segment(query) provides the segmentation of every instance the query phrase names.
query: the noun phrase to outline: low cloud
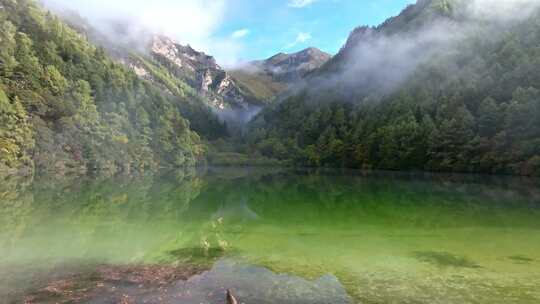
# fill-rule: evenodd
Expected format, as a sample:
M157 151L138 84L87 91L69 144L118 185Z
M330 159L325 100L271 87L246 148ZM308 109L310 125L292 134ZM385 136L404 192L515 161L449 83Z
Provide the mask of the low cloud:
M458 15L457 19L441 17L422 25L417 23L409 28L402 24L403 29L392 33L381 32L377 29L365 27L357 29L349 38L344 49L341 53L339 64L334 65L332 73L325 73L312 80L318 82L307 84L311 87L319 87L323 90L332 90L348 98L352 96L358 97L373 94L386 94L400 87L423 64L431 61L436 58L440 61L463 52L464 41L477 37L495 42L503 38L504 29L516 22L522 21L529 17L540 8L540 1L536 0L456 0L449 3L460 4L453 7L450 11ZM463 72L461 68L450 59L446 67L456 73ZM416 5L433 5L425 1L421 1ZM436 9L433 7L421 9Z
M76 12L102 33L108 36L112 41L145 43L141 33L161 34L172 38L182 44L188 44L196 49L216 56L217 61L225 65L238 61L239 54L243 46L237 37L230 37L220 38L217 32L225 20L226 13L229 8L227 0L155 0L151 1L141 0L41 0L46 7L58 13ZM245 35L248 33L240 32L236 35Z
M471 0L468 4L469 13L475 18L480 19L496 19L500 21L513 21L523 19L531 15L534 11L540 7L540 1L536 0Z

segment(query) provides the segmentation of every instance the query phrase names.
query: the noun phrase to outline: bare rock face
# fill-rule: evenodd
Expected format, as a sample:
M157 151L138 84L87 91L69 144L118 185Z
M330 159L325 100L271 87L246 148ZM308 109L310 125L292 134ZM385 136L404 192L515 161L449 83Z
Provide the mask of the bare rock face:
M280 53L263 61L252 62L251 64L263 70L274 78L282 81L293 82L298 81L304 77L308 73L319 68L331 59L331 55L324 52L316 48L308 48L299 52L291 54Z
M151 52L156 56L160 56L168 60L173 64L180 68L184 67L191 71L197 71L201 69L221 69L217 64L213 57L197 51L189 46L183 46L177 43L173 40L164 36L155 36L152 41L151 46Z
M216 62L215 58L204 53L195 50L189 46L184 46L177 43L169 38L161 36L156 36L152 41L149 49L152 57L164 66L176 77L184 81L196 90L202 96L207 98L211 102L213 106L219 109L233 108L248 108L250 104L254 102L250 97L246 95L231 76L220 66Z
M165 37L161 37L163 38L158 38L154 39L151 48L153 54L161 56L177 66L177 67L182 68L184 65L182 58L180 58L181 53L173 41Z

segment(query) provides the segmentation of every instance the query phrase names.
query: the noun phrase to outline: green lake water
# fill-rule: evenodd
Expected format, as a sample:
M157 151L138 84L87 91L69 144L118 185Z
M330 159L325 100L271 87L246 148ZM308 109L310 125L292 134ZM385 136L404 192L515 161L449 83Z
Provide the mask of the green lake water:
M343 171L272 170L268 169L211 168L154 175L73 178L44 176L29 180L5 180L0 186L0 303L225 303L224 290L229 289L244 303L540 303L540 181L526 178L396 173L366 173Z

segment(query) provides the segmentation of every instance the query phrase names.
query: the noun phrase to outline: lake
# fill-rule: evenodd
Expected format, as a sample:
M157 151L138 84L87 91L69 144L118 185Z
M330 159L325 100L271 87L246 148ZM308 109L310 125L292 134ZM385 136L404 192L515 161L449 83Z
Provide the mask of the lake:
M130 176L104 177L68 177L44 176L33 178L4 180L0 186L0 300L6 303L224 303L226 290L230 288L240 303L540 303L540 180L527 178L413 173L356 172L352 171L237 168L209 168Z

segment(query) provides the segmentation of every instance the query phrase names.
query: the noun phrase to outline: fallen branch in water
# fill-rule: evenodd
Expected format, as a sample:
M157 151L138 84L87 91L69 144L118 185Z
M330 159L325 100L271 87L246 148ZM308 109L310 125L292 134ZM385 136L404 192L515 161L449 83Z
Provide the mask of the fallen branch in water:
M232 295L231 290L227 290L226 303L229 304L238 304L238 302L234 296Z

